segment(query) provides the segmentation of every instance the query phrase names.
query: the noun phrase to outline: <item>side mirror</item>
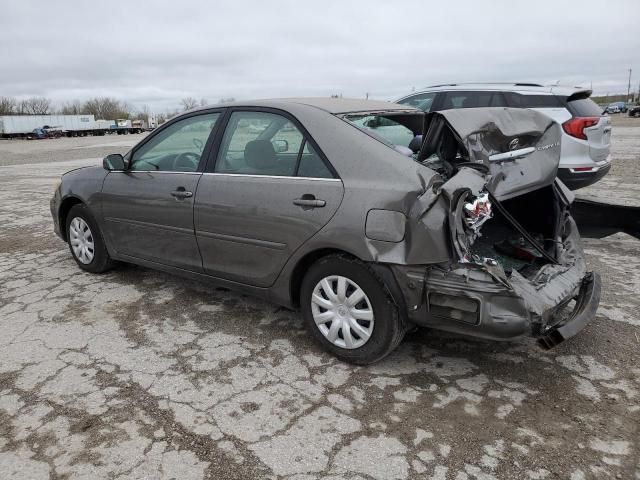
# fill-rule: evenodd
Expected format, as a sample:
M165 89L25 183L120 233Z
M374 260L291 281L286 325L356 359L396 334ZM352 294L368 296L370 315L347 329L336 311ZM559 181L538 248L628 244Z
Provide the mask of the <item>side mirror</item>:
M121 171L125 169L125 164L124 157L120 154L110 154L103 158L103 169L110 171Z
M287 140L281 139L279 140L274 140L272 143L274 147L274 149L276 153L280 153L287 152L289 149L289 145Z

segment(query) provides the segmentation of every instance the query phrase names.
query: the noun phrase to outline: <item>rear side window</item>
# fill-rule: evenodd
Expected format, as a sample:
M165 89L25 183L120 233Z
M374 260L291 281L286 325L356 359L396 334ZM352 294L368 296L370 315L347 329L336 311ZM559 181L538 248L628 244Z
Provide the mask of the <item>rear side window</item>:
M233 112L224 134L215 169L216 172L227 173L259 175L294 176L298 157L304 138L302 134L287 118L280 115L264 112Z
M333 178L333 175L310 143L305 140L304 145L299 162L299 168L298 166L297 176L315 178Z
M567 107L571 114L575 117L601 116L603 112L603 109L597 105L594 101L589 98L583 98L581 99L571 100L567 102Z
M322 158L301 132L287 117L274 113L255 111L236 111L231 114L221 143L215 168L215 172L223 173L253 175L285 176L289 177L300 176L319 178L333 178L333 174Z
M506 106L506 102L502 93L503 92L483 91L478 91L474 92L470 91L453 91L443 93L442 110L465 108L496 107Z
M423 93L414 95L397 102L404 105L408 105L421 110L425 112L430 112L436 95L435 91L434 93Z
M559 98L552 94L545 95L535 94L523 94L512 92L505 92L509 106L519 108L561 108L564 106Z

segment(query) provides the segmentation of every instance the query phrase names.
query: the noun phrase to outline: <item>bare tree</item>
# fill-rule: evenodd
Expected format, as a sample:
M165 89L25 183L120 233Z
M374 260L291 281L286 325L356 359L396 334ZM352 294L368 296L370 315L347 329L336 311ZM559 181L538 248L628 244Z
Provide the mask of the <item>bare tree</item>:
M17 105L15 98L11 97L0 97L0 115L8 115L15 114Z
M218 99L218 104L234 102L236 100L234 99L236 98L232 97L223 98L225 97Z
M196 107L198 105L198 101L195 98L191 97L186 97L181 100L181 104L183 108L184 111L186 111Z
M200 102L200 106L204 106L203 107L208 105L208 100L204 97L202 98L201 98Z
M65 102L62 106L60 113L64 115L78 115L83 113L83 106L79 100L74 100L69 102Z
M149 120L150 111L148 106L147 105L143 105L143 106L139 111L134 114L133 119L138 120L142 120L148 124Z
M51 106L51 101L44 97L32 97L21 101L18 105L18 109L19 113L30 115L45 115L49 113Z
M131 109L129 105L114 98L106 97L100 97L91 99L84 103L81 114L93 114L96 119L104 119L108 120L125 119L129 119Z

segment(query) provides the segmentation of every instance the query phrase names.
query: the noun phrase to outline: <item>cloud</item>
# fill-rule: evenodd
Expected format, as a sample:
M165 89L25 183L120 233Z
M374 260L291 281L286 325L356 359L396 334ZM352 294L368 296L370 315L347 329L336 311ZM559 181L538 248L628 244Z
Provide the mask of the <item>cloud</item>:
M4 4L0 21L0 95L45 95L58 102L100 95L116 96L138 107L146 104L156 111L177 107L181 98L191 96L214 102L223 97L241 98L341 94L348 96L393 99L417 87L439 83L474 81L530 81L590 85L600 94L626 92L628 68L635 65L633 88L637 88L640 75L640 3L635 0L615 2L616 9L598 1L566 2L539 0L534 4L514 1L441 3L418 1L238 1L87 2L78 0L50 2L24 0Z

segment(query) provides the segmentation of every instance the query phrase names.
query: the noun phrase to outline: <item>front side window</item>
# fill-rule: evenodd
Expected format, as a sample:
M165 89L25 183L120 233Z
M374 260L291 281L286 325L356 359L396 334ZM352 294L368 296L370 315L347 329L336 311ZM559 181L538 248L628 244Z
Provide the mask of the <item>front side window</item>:
M423 93L421 94L416 94L399 101L398 103L416 108L428 113L430 112L436 95L436 93Z
M301 176L323 178L332 176L322 159L307 141L301 131L287 118L278 114L263 112L233 112L230 118L221 143L215 168L215 172L237 174L281 176Z
M130 171L158 171L191 172L197 171L205 145L219 118L220 113L211 113L186 118L178 121L161 131L135 151L132 157Z

